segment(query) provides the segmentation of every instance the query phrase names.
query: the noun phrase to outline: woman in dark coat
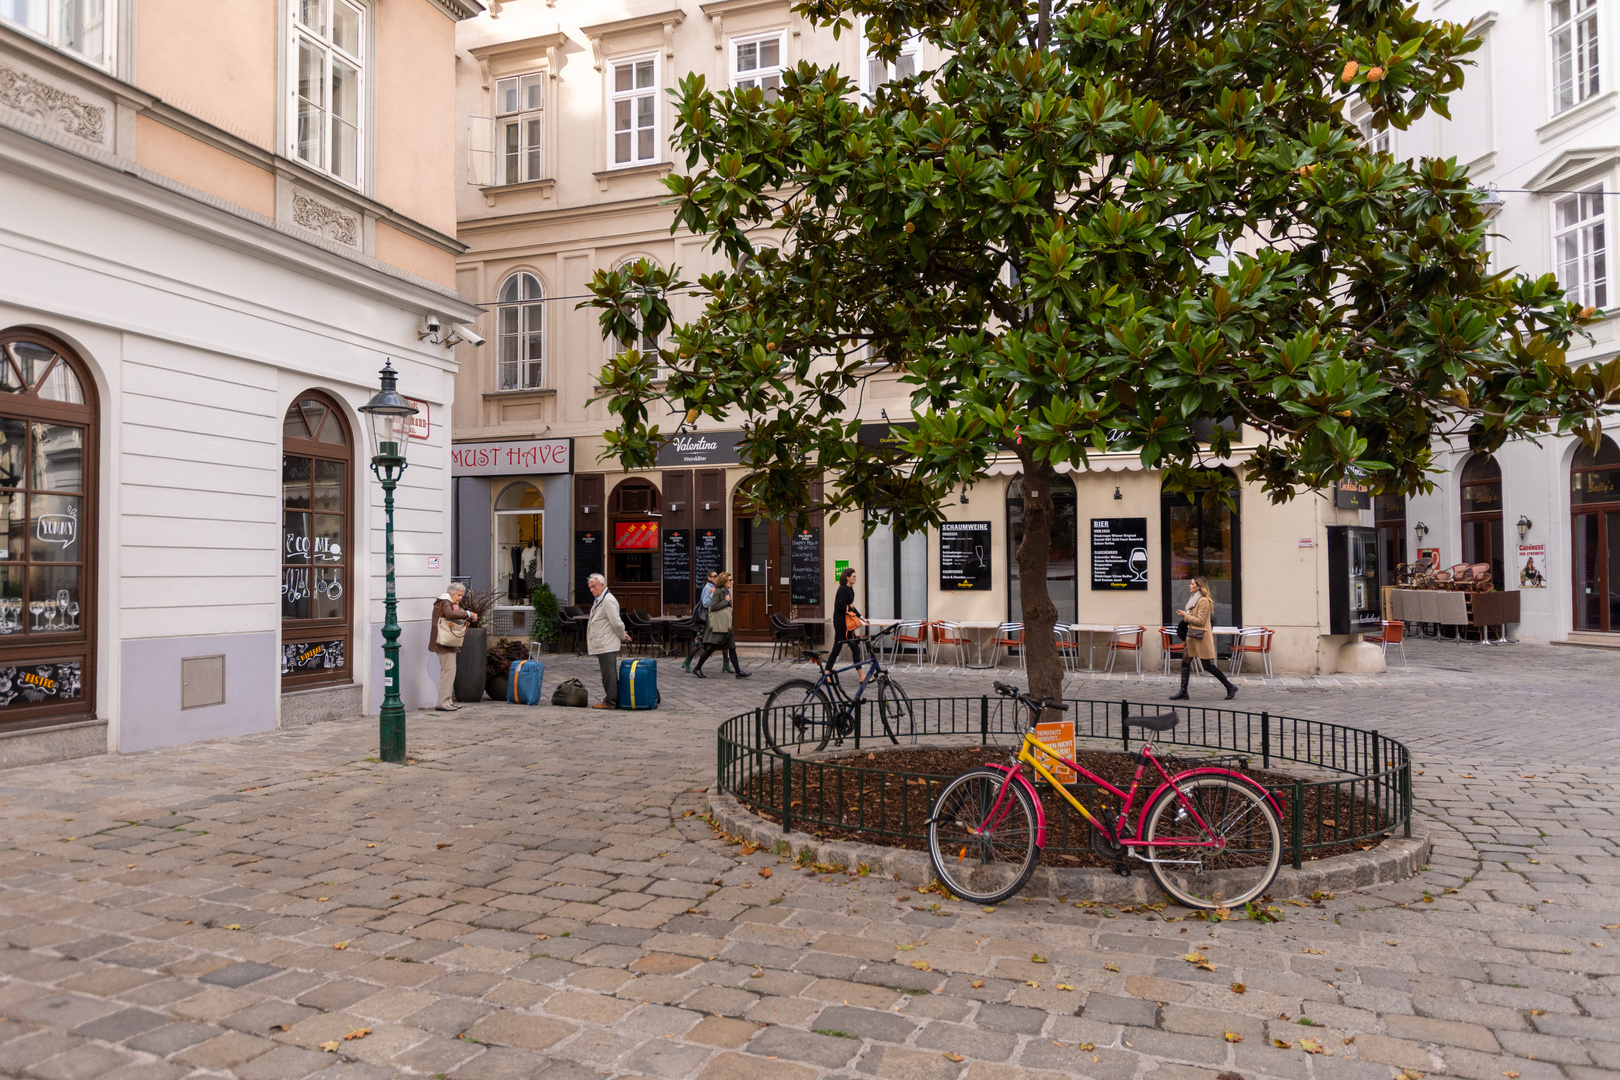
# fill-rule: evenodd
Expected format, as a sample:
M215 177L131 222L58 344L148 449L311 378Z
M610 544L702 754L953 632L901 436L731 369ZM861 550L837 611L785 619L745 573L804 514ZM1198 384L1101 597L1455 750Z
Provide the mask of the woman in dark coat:
M1226 689L1227 700L1236 696L1237 689L1220 670L1215 661L1215 642L1212 630L1213 616L1213 604L1206 579L1194 576L1189 583L1191 592L1188 609L1176 611L1185 619L1189 634L1185 646L1181 667L1181 683L1178 693L1171 696L1171 700L1187 700L1192 663L1197 660L1207 672L1214 675ZM1203 631L1199 636L1192 635L1194 630Z
M732 575L728 572L722 572L717 577L713 594L709 606L709 620L703 653L692 669L692 674L699 678L706 678L702 670L704 664L712 653L720 649L728 658L737 678L746 678L752 674L742 670L737 656L733 631L734 612L731 593Z
M862 615L854 606L855 593L852 587L857 575L853 568L846 568L839 575L839 585L835 595L834 608L832 619L834 640L827 662L828 669L834 666L844 645L848 645L852 661L858 663L861 659L859 639L848 632L846 615L853 613L858 619Z

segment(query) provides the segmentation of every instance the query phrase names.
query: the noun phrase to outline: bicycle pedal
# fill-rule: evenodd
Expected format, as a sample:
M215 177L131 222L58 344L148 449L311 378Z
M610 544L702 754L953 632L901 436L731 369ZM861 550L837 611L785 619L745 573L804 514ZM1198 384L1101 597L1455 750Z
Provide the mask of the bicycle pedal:
M1119 876L1127 878L1131 876L1132 871L1132 867L1119 863L1113 867L1113 872Z

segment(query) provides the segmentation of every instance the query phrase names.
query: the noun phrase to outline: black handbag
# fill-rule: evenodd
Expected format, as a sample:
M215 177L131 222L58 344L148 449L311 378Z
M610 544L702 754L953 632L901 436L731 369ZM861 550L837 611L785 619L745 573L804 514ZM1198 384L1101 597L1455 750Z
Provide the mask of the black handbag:
M1185 620L1181 620L1178 625L1176 631L1177 636L1186 641L1189 629Z

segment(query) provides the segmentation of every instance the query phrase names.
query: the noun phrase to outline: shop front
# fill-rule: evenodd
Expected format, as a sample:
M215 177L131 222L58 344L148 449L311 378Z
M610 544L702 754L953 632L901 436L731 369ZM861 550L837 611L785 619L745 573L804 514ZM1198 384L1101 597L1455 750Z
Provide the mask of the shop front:
M454 539L451 575L465 580L475 592L491 591L496 597L494 628L499 633L526 634L533 616L532 593L545 582L562 602L567 603L569 562L565 531L573 496L570 480L574 457L571 439L519 439L452 444Z

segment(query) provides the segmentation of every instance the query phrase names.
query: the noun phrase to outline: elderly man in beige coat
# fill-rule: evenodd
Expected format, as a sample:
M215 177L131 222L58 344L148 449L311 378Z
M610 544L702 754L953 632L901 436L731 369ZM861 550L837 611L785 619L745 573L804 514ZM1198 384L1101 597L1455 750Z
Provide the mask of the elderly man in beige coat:
M588 580L588 586L595 599L588 618L586 638L588 654L598 657L605 698L591 707L598 709L616 709L618 705L618 673L620 645L631 638L622 621L618 601L608 590L604 576L593 573Z

